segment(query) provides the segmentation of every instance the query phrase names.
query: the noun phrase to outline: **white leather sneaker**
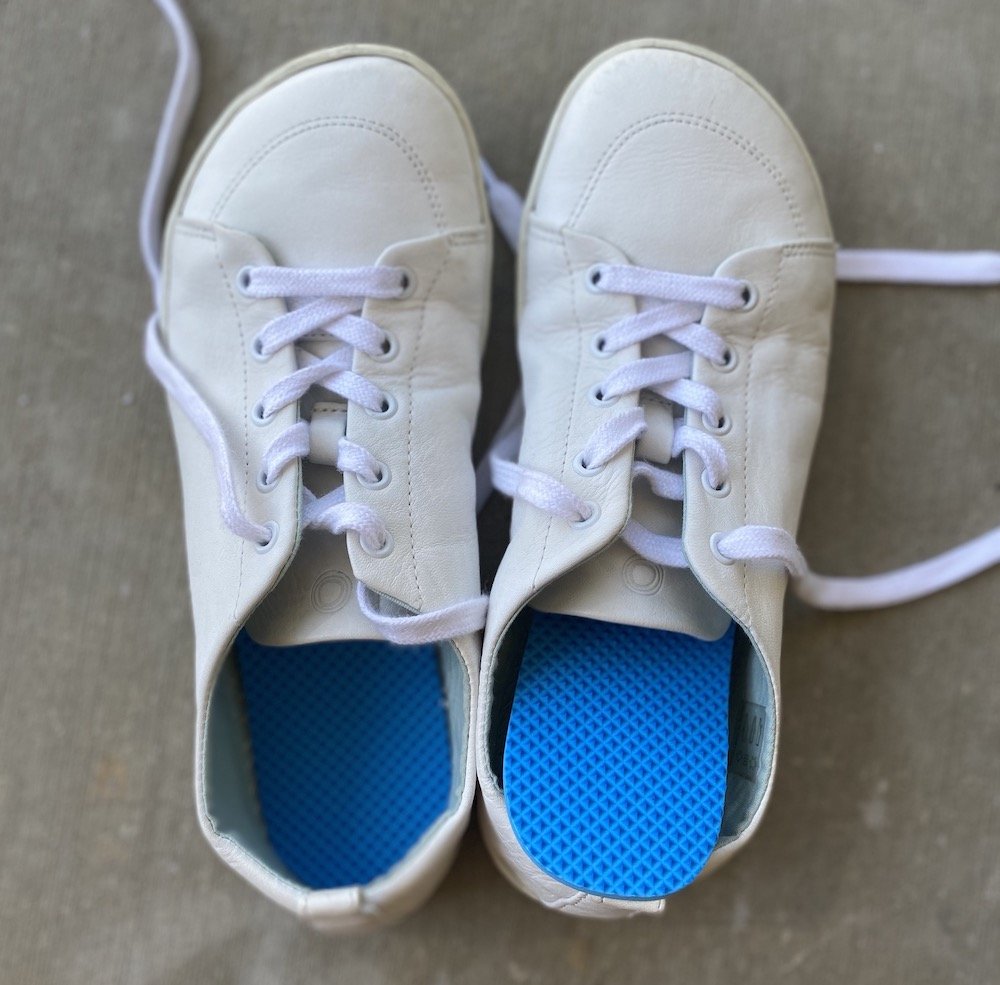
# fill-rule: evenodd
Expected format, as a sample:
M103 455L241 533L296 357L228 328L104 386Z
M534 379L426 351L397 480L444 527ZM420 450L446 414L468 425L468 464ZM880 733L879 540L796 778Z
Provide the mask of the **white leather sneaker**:
M479 396L479 365L486 326L491 239L474 138L455 95L431 68L407 53L379 47L353 46L318 52L279 69L234 102L205 140L178 191L166 232L158 312L147 333L147 359L169 393L181 474L196 643L196 799L203 831L217 853L261 892L323 930L353 929L400 917L426 899L446 871L470 816L476 777L470 746L485 599L480 595L471 440Z
M749 76L718 56L677 42L639 41L613 48L586 67L567 90L550 128L527 200L520 245L518 340L527 415L517 464L495 461L494 482L515 499L510 545L493 584L484 649L477 748L486 842L499 866L520 889L550 906L600 918L661 911L667 898L746 844L760 820L773 783L780 713L778 672L786 572L803 564L793 541L824 394L834 282L834 247L820 184L801 140L774 101Z

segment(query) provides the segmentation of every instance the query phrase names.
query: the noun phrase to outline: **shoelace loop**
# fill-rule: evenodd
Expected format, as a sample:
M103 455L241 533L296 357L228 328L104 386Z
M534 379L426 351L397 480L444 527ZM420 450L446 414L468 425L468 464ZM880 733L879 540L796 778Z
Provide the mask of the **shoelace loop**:
M295 345L299 368L270 386L250 411L254 422L266 428L283 408L298 403L313 387L334 395L348 404L355 403L376 417L388 417L395 408L395 399L352 369L354 349L379 359L392 352L394 343L387 333L360 314L367 298L403 298L412 287L413 275L404 268L381 266L341 269L312 269L265 266L242 268L237 278L239 291L250 297L292 299L289 310L270 321L250 343L254 357L265 361L286 346ZM223 522L236 535L255 542L261 551L273 545L278 527L273 521L261 524L249 518L238 503L225 433L215 414L165 351L156 314L147 325L146 358L152 372L189 417L210 450L215 468ZM465 635L483 627L486 609L486 596L473 597L432 612L411 613L382 599L359 581L356 594L361 611L388 639L401 644L425 643ZM385 557L394 549L390 533L375 511L366 505L347 501L343 485L319 497L303 485L302 527L324 529L335 535L355 531L363 549L374 557ZM310 423L299 419L274 438L262 456L257 485L265 492L274 486L288 467L310 454ZM387 467L363 447L343 437L337 444L336 469L356 476L363 484L378 487L387 480ZM320 357L299 345L304 339L318 339L336 343L327 356Z
M884 574L852 578L793 573L795 591L809 604L826 609L864 609L904 603L937 592L1000 563L1000 526L941 555ZM199 82L199 58L195 36L177 0L155 0L171 29L177 49L177 61L143 195L139 218L139 242L155 300L159 292L161 219L167 190L197 97ZM1000 252L863 249L838 249L836 278L842 282L911 285L990 286L1000 285ZM509 494L534 482L539 494L565 505L574 495L554 478L515 465L525 413L521 396L517 394L496 436L490 452L477 469L477 501L481 508L494 487ZM212 445L218 437L200 416L208 409L180 373L170 377L171 365L162 347L155 313L146 324L146 359L152 369L157 362L171 381L166 390L189 393L192 421L215 455L226 454L226 444ZM485 159L480 161L492 215L512 250L517 253L523 207L521 195L497 177ZM458 604L466 623L447 626L448 610L437 612L439 639L481 628L485 612L485 597ZM633 473L644 478L664 498L682 499L682 476L640 461L634 464ZM359 583L358 591L361 608L388 638L403 642L368 602L368 591ZM734 368L739 357L728 347L717 366L721 372ZM712 539L712 550L721 561L737 561L719 550L726 535L717 532ZM757 528L765 538L790 539L788 532L774 528ZM727 540L724 547L734 556L740 545ZM605 344L598 336L594 346ZM788 554L787 544L777 544Z
M286 346L295 344L299 368L269 387L250 411L254 423L267 428L282 409L299 401L315 386L379 416L395 402L371 382L351 369L355 348L376 357L383 353L387 334L359 314L367 298L391 299L405 295L411 276L405 269L381 266L324 270L265 266L243 268L236 277L239 291L250 298L281 298L304 302L271 320L250 343L255 357L265 361ZM147 332L147 358L153 372L195 424L212 451L224 523L236 535L255 542L261 550L270 547L275 533L274 525L257 523L246 515L236 496L225 438L216 417L165 352L154 317ZM303 527L326 529L335 534L356 531L364 550L378 557L386 553L390 534L371 508L346 501L342 486L320 497L303 487ZM310 454L309 422L299 420L276 436L262 456L257 485L265 492L274 487L287 468ZM370 483L378 482L384 468L368 450L344 438L339 441L336 468ZM298 345L305 338L317 335L337 343L329 355L321 358Z
M600 331L594 341L595 351L608 356L659 336L670 340L680 350L666 355L646 356L615 369L590 392L594 403L606 405L627 394L649 391L678 407L700 414L702 428L676 422L670 456L676 461L688 450L702 462L704 487L712 496L729 493L729 463L719 436L726 431L727 418L716 390L691 378L694 357L702 357L723 372L735 365L735 351L722 337L701 323L708 307L731 311L748 309L757 301L753 285L739 279L688 275L628 265L596 264L586 272L588 288L594 292L635 295L645 303L658 301ZM503 492L578 525L592 518L594 507L558 479L495 456L492 461L494 484ZM737 561L778 562L795 575L806 570L801 555L790 533L773 527L747 526L713 537L712 550L725 564ZM648 426L642 406L618 412L598 427L573 462L581 475L594 475L644 434ZM681 538L655 534L636 521L630 519L620 536L638 555L656 564L685 568L688 563ZM684 499L683 477L667 465L638 459L632 465L632 476L646 481L656 496L678 502Z

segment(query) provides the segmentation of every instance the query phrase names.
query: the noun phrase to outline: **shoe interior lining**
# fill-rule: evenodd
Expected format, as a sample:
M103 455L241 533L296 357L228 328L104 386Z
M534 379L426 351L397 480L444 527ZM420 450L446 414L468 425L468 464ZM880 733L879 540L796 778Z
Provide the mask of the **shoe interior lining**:
M508 670L495 681L492 762L502 761L502 784L512 825L523 848L544 871L575 888L607 896L649 899L669 895L695 879L716 847L739 834L753 816L762 796L773 742L773 702L768 675L746 636L733 625L720 641L705 642L680 634L526 610L505 641Z
M291 647L262 646L242 632L213 691L206 740L206 799L213 825L283 877L312 890L367 884L388 872L411 851L438 821L456 807L462 792L469 697L460 657L451 645L400 647L380 641L333 642Z
M729 755L726 800L719 845L723 845L739 836L757 814L771 775L776 734L775 695L771 677L761 656L745 633L737 630L733 654L729 714Z

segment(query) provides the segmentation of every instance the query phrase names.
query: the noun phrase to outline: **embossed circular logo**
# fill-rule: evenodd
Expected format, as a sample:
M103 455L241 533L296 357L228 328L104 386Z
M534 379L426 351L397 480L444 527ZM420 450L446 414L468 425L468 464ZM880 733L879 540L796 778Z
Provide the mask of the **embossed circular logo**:
M330 570L320 575L313 584L311 595L311 603L315 610L322 612L335 612L342 608L348 600L352 587L352 579L341 571Z
M636 593L646 595L652 595L658 592L663 582L663 572L661 568L634 554L625 563L622 570L622 576L628 588Z

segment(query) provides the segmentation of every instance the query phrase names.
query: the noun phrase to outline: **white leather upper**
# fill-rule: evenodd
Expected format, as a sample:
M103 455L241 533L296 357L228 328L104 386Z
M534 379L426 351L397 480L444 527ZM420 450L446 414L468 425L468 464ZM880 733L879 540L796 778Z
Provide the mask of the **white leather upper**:
M784 571L722 562L710 551L710 536L748 523L781 526L794 533L822 405L834 288L834 250L821 189L802 142L769 96L739 70L707 52L668 42L641 41L611 49L584 69L570 87L551 126L527 202L520 249L518 339L526 412L519 462L553 476L598 509L597 521L580 528L515 501L509 547L493 585L485 640L477 752L488 846L516 885L547 904L602 916L662 910L662 901L609 901L577 893L540 871L515 842L491 759L506 729L493 706L499 647L513 619L534 596L539 606L617 621L666 627L709 638L721 634L729 615L737 619L763 657L777 698ZM691 569L639 573L654 590L636 591L634 554L616 540L633 510L631 453L622 453L597 475L579 475L573 459L609 412L587 394L617 366L639 358L639 344L607 357L590 348L596 333L636 310L633 298L588 291L585 272L596 262L627 263L675 272L746 279L758 292L749 311L709 310L704 323L728 341L737 358L731 369L720 369L695 356L693 379L710 385L720 395L732 428L722 438L733 479L727 496L712 496L702 484L698 459L686 452L683 539ZM671 423L652 412L638 452L660 462L656 447L669 447ZM681 518L666 501L643 502L642 523L660 506L662 532L678 535ZM737 843L751 832L768 797L764 795ZM618 398L616 412L640 402L632 395ZM700 415L688 412L685 424L701 427Z
M262 643L374 637L353 599L356 579L415 613L431 610L480 594L471 440L479 398L479 363L486 330L491 241L474 140L456 98L431 68L392 48L346 47L309 55L269 76L231 105L199 150L178 193L166 234L161 317L168 352L225 426L238 491L252 520L277 523L278 533L267 551L235 536L222 525L211 457L184 413L171 407L183 485L187 548L195 626L198 717L196 772L199 814L208 838L221 856L265 893L326 929L347 928L402 915L430 893L448 865L467 822L474 792L474 763L466 745L475 706L479 645L474 637L453 641L465 664L463 737L458 752L458 790L450 812L396 868L370 886L312 893L284 879L213 826L205 787L205 722L217 676L236 634L251 616ZM267 388L296 369L292 346L263 361L253 358L249 343L265 324L287 309L283 301L247 299L235 287L242 266L271 264L323 268L378 264L405 266L412 274L413 292L403 300L367 301L362 315L389 332L399 346L392 359L376 360L356 351L353 368L394 398L397 410L387 420L350 405L338 426L390 468L391 482L373 490L346 476L346 500L368 504L386 522L394 547L388 557L371 557L356 541L310 529L299 560L302 468L290 467L269 492L256 487L261 457L275 435L298 419L296 406L286 407L265 427L251 421L252 407ZM336 470L307 464L311 488L320 493L342 481Z

